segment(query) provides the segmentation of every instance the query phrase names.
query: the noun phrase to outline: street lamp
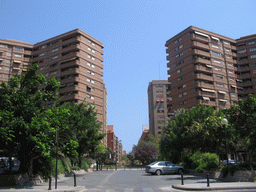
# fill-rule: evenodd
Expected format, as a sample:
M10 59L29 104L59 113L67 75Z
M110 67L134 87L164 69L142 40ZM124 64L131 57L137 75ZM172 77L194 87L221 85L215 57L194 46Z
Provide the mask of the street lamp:
M228 161L228 156L227 143L226 130L226 125L228 124L228 120L225 118L224 117L221 121L221 124L225 126L225 140L226 144L225 145L226 150L227 162L227 166L229 162Z

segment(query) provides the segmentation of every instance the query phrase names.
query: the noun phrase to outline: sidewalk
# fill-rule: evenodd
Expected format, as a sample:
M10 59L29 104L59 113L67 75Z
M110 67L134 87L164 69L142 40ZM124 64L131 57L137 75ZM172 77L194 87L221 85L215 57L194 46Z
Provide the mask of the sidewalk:
M189 184L179 185L172 185L172 188L183 190L195 191L198 190L198 191L203 190L222 190L239 189L256 189L256 183L254 182L237 182L219 183L210 183L210 187L207 187L207 183L206 182L204 183Z
M48 190L48 187L44 185L36 185L36 186L20 188L14 188L4 189L0 189L0 192L19 192L17 191L23 192L27 191L34 192L39 192L52 191L57 192L55 191L62 192L84 192L86 190L84 186L83 187L81 186L74 187L66 186L58 186L56 190L54 185L53 187L52 185L52 190Z

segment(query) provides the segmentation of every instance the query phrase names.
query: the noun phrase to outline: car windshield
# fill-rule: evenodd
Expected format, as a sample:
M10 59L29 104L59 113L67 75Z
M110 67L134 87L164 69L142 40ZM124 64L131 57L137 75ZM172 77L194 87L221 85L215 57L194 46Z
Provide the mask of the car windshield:
M154 165L159 162L154 162L148 165Z

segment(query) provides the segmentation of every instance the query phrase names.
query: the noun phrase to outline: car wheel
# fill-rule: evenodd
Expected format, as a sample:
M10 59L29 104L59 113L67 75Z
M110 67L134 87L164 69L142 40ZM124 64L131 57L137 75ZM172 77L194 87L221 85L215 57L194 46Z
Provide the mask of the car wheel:
M178 169L178 173L180 174L184 172L183 169Z
M156 170L155 174L158 176L161 175L161 170Z

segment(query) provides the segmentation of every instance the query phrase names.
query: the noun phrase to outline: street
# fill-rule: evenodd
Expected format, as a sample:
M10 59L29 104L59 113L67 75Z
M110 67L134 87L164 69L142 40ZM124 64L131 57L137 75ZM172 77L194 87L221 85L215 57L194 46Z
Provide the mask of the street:
M182 191L171 187L174 183L176 185L181 183L181 178L179 174L163 175L159 176L147 174L144 170L129 170L107 171L103 171L93 172L85 174L77 175L77 186L85 186L86 191L91 191L114 192L150 192L157 191L155 192L166 191ZM184 184L191 184L195 183L207 185L205 178L198 177L190 175L184 175ZM72 186L74 183L73 177L64 178L58 182L58 186ZM256 191L256 190L229 190L233 192L240 191ZM220 181L210 180L210 183L217 183Z

